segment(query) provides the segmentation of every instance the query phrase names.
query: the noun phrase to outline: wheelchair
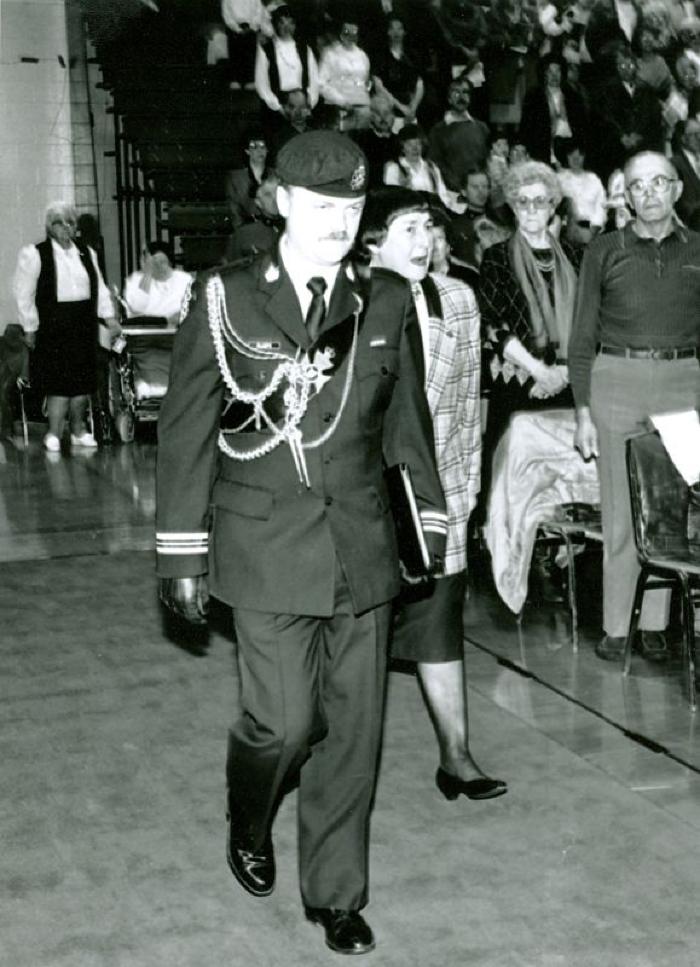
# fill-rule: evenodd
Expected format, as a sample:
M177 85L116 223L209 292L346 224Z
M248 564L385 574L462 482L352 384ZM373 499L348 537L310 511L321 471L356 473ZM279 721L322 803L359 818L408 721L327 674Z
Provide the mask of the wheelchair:
M109 407L117 434L122 443L129 443L134 440L138 424L157 421L161 402L167 390L173 341L177 330L174 326L169 326L165 318L146 316L128 318L122 322L122 333L123 339L118 352L113 351L109 377Z

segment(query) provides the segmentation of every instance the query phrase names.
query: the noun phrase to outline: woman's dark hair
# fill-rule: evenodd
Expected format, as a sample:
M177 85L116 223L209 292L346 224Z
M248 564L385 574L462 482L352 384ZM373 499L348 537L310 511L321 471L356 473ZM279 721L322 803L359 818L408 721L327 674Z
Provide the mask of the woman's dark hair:
M434 225L443 229L447 241L450 248L454 248L457 240L458 235L454 228L451 214L441 201L434 195L429 195L428 200L429 209Z
M395 186L387 186L369 192L363 213L357 237L357 244L360 251L370 245L381 246L385 240L387 232L392 222L400 216L416 212L426 212L432 209L427 193L415 191L407 188Z
M656 41L659 37L659 31L642 18L636 25L633 32L630 43L632 52L638 57L642 55L641 38L643 33L648 33L652 35Z
M586 146L582 140L575 137L564 139L555 139L554 144L554 153L557 160L563 167L568 167L568 158L573 151L578 150L585 156L587 153Z
M397 140L399 147L399 155L406 141L419 139L421 143L423 157L427 154L428 145L428 141L424 131L418 124L406 124L399 132L397 136Z
M155 240L150 240L145 242L143 247L145 252L152 256L160 252L164 253L171 264L174 264L174 255L172 247L168 241L157 239Z
M274 9L270 14L270 18L273 29L277 34L279 24L283 18L289 18L295 21L294 13L288 4L282 4Z

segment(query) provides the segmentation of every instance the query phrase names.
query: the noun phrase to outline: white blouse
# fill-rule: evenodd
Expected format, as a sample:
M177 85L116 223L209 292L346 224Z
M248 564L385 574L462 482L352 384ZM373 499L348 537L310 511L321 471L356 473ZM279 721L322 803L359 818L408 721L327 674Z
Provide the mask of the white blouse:
M155 316L169 319L179 315L187 288L193 277L188 273L179 269L173 269L172 274L165 280L152 279L147 292L140 287L143 276L143 271L134 272L127 280L125 285L124 300L127 305L127 314L129 318L136 316Z
M37 284L41 269L41 257L34 243L20 249L13 282L13 289L18 311L18 322L26 332L36 332L39 327L39 318L35 300ZM78 248L72 244L67 250L52 239L52 246L56 270L57 292L57 301L62 303L84 301L90 298L89 276L81 260ZM100 271L96 254L93 249L89 248L98 283L97 302L97 316L104 319L114 318L115 312L111 297Z

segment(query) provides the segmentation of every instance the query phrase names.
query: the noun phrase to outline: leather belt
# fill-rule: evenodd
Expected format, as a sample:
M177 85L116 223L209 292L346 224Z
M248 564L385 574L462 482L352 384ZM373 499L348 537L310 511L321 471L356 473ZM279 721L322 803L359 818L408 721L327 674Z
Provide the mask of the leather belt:
M695 347L655 349L654 348L642 349L627 347L621 347L605 345L601 345L599 353L603 354L634 359L673 360L698 357L698 349Z

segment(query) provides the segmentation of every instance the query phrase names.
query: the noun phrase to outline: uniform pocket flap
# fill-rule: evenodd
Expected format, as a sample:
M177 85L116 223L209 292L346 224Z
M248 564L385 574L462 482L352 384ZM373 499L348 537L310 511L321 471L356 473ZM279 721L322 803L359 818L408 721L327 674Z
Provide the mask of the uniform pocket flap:
M273 494L269 491L224 479L218 479L214 486L212 501L215 507L247 517L263 520L270 518L274 501Z

